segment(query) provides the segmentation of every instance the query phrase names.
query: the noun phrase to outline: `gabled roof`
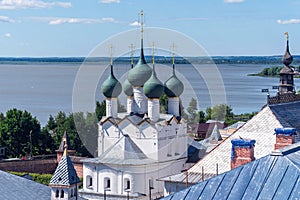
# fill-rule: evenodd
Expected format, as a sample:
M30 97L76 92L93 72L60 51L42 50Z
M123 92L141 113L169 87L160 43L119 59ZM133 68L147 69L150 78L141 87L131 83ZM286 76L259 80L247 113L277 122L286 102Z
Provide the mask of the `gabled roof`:
M46 200L51 198L51 190L48 186L40 184L36 182L5 172L0 170L0 199L4 199L25 200L31 199L38 200Z
M208 199L206 200L214 199L218 200L225 199L233 200L238 199L297 199L300 195L300 143L291 145L273 154L264 157L239 167L215 177L199 183L179 192L167 196L164 200L189 199Z
M123 135L115 144L104 152L100 157L82 160L84 161L82 162L99 163L121 164L143 164L155 162L155 161L148 158L143 152L134 142L128 135Z
M256 159L260 158L269 154L274 148L275 140L274 129L281 127L292 127L296 128L299 133L300 129L300 123L296 122L300 120L300 102L296 103L292 103L280 104L269 106L264 107L260 112L251 119L243 126L235 132L229 137L217 146L208 154L191 168L188 171L192 173L202 173L202 166L204 169L204 174L216 174L216 165L218 165L218 172L219 174L230 170L231 140L233 139L237 139L240 137L244 138L248 138L256 140L255 151L254 155ZM296 141L299 141L299 136L296 136Z
M70 186L80 182L71 160L69 156L63 156L60 161L57 167L53 176L50 181L50 186Z

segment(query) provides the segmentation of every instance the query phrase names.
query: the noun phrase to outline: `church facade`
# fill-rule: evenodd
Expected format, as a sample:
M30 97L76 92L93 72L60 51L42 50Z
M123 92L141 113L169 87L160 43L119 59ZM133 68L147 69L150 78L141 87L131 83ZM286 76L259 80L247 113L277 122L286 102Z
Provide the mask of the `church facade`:
M182 93L184 88L183 84L177 77L175 71L174 58L173 61L173 73L167 81L163 83L157 78L153 56L152 68L147 64L144 56L143 43L143 20L141 20L141 42L140 57L136 65L129 71L127 79L122 86L114 75L112 59L110 65L110 75L103 83L101 88L102 92L106 98L106 116L102 118L98 125L98 157L84 160L83 163L83 188L80 192L81 196L88 199L96 199L109 196L109 199L131 199L143 196L157 197L162 195L163 191L163 183L156 179L181 172L187 159L187 125L185 120L180 116L179 101L179 97ZM117 99L122 90L127 95L127 113L117 113ZM164 92L168 95L168 114L160 114L159 99Z

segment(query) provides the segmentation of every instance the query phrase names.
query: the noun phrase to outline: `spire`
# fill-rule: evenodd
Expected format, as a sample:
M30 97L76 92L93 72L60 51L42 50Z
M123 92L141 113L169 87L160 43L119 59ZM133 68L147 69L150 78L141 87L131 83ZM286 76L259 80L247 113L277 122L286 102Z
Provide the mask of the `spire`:
M141 33L141 49L139 62L146 63L144 56L143 46L144 30L144 13L142 9L139 14L140 15L140 19L141 31L140 29Z
M286 49L285 53L282 58L282 61L284 65L288 66L292 63L293 59L293 58L289 51L289 37L288 32L285 32L286 38L286 42L287 40L286 45Z
M133 54L133 50L135 46L132 44L131 43L129 47L131 52L130 54L131 60L131 68L133 68L134 61Z
M64 148L63 156L67 156L68 154L68 146L66 138L63 138ZM66 135L66 130L65 133Z
M175 75L175 52L174 54L175 50L175 44L173 41L172 48L172 61L173 75Z

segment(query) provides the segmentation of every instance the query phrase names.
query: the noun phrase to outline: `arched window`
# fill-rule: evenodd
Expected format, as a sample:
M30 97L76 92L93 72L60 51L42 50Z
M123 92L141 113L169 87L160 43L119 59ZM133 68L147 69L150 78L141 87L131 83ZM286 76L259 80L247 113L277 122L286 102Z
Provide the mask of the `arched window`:
M110 182L111 184L110 179L111 178L106 177L104 179L104 187L105 189L109 189L111 186Z
M129 178L125 178L124 181L124 190L129 190L131 188L130 183L130 179Z
M64 198L64 190L61 190L61 193L60 198Z
M92 176L89 176L89 174L86 178L86 187L88 188L92 188L93 184L93 180Z
M59 196L59 190L57 188L55 195L56 198L60 197Z

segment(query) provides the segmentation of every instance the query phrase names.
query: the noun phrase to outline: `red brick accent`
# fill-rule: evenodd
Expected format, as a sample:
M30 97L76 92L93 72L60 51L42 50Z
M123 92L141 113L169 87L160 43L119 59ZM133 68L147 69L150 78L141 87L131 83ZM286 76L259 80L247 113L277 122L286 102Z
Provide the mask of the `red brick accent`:
M39 173L43 174L45 173L49 174L53 174L57 166L57 163L55 158L51 159L35 160L30 160L10 161L0 162L0 170L7 171L23 172L32 173Z
M234 158L232 158L231 163L231 169L233 169L240 166L248 163L254 160L255 160L254 153L254 148L252 147L234 147Z
M274 148L275 150L292 144L295 142L295 135L290 135L280 134L276 134L276 145L275 143Z

